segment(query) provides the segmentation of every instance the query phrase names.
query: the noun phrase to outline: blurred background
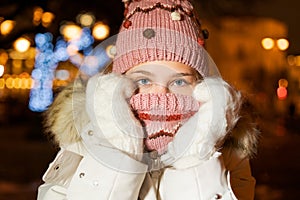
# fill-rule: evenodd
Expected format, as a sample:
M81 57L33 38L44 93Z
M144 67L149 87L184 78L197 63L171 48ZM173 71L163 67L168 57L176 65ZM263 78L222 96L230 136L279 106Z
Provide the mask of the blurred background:
M110 45L98 45L118 32L123 16L123 5L121 0L87 0L83 1L59 0L0 0L0 200L28 200L36 198L36 190L41 181L41 177L57 151L44 134L42 123L43 113L52 102L56 91L75 79L79 68L92 75L109 62L112 50ZM207 49L219 68L223 78L245 93L255 106L259 127L262 132L257 156L251 161L253 174L257 181L256 200L297 199L300 195L300 176L298 172L300 168L300 139L300 29L299 25L300 15L300 1L296 0L260 0L194 0L195 6L203 27L209 31L209 38L207 42Z

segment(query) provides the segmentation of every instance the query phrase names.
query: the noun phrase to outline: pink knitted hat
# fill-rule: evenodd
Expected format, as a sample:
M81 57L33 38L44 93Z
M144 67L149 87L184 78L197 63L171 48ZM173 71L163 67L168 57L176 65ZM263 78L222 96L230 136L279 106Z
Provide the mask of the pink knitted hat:
M168 143L172 141L177 131L183 123L187 121L190 117L196 113L200 106L198 101L197 101L191 96L170 93L150 94L140 94L135 95L131 97L130 102L132 109L137 113L137 118L141 120L147 134L145 138L145 145L147 150L150 151L156 150L159 154L163 154L167 149Z
M124 20L117 38L116 45L116 54L113 63L113 71L123 73L132 67L150 61L175 61L185 64L194 68L204 77L208 76L209 70L208 71L206 52L204 48L204 40L208 34L203 34L201 27L193 12L193 7L188 0L123 0L125 5Z

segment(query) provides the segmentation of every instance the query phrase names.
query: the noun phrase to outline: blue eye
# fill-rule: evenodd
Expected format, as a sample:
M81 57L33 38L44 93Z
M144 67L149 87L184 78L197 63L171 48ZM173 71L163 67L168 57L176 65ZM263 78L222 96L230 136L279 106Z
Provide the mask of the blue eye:
M139 85L146 85L150 84L150 81L147 79L140 79L135 82Z
M186 80L182 79L176 79L178 80L174 80L173 83L174 86L184 86L188 84Z

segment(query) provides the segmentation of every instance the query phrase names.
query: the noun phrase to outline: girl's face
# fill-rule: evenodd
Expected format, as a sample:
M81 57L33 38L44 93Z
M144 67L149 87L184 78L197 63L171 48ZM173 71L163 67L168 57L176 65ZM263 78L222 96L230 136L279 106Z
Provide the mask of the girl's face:
M164 61L152 61L154 62L149 62L138 65L128 70L125 74L129 78L135 82L139 88L139 93L170 93L188 95L192 95L192 93L197 81L197 72L192 68L184 64L178 62Z

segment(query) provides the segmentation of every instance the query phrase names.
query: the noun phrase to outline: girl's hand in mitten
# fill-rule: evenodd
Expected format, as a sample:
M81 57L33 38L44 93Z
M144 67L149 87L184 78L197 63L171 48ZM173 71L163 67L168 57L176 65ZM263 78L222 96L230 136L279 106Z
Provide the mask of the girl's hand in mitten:
M216 78L206 78L194 87L193 97L200 102L200 107L197 113L188 120L178 131L173 141L169 144L167 153L161 157L165 165L171 165L177 168L184 168L197 165L213 156L217 150L215 145L223 140L227 132L228 126L227 115L236 109L233 101L238 101L240 98L240 93L235 92L223 79L214 77Z
M93 135L97 138L94 142L99 144L99 145L119 150L137 160L141 160L143 152L143 129L138 120L134 116L128 103L128 100L133 94L136 89L132 81L124 77L124 76L111 73L106 75L96 75L89 80L87 87L86 97L87 101L86 106L87 112L91 121L94 131Z

